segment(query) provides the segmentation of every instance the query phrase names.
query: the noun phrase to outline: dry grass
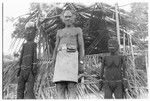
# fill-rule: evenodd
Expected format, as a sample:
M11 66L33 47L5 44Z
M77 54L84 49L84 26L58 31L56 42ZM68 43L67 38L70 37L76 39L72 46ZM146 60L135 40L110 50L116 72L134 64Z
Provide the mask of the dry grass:
M86 75L85 82L83 83L78 83L77 89L77 93L78 99L83 99L98 98L103 99L103 93L101 90L100 92L98 86L99 88L98 80L94 77L90 75L98 75L98 72L94 72L99 68L101 68L101 60L99 59L105 55L110 55L108 54L98 54L96 55L90 55L86 57L86 62L85 64L86 72L88 75L87 77ZM37 78L36 76L35 90L36 98L39 99L55 99L56 97L56 93L55 84L52 83L53 73L53 69L51 65L51 61L45 60L43 62L39 62L39 70ZM131 98L143 98L147 97L148 92L147 85L147 76L145 72L143 71L136 70L134 66L135 66L131 56L128 56L127 61L127 71L129 87L128 91L126 93L126 97L130 99ZM4 99L14 99L16 98L16 94L17 84L12 84L11 85L12 79L13 81L16 74L17 68L14 64L14 66L9 66L9 70L8 67L5 69L4 70L4 74L5 74L3 79L4 89L3 88Z

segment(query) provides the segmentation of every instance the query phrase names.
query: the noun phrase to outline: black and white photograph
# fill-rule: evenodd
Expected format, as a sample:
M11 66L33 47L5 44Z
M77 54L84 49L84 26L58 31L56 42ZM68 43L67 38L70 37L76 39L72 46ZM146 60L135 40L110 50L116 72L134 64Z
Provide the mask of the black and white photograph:
M2 55L1 80L2 84L1 92L2 100L29 99L58 99L62 100L67 99L75 99L79 100L88 99L94 99L98 100L105 99L149 99L149 86L148 79L149 71L148 73L149 61L148 50L149 46L148 42L149 37L148 32L148 16L149 2L146 0L103 0L82 0L78 1L68 0L19 0L7 0L1 2L1 9L2 33L1 37L2 43Z

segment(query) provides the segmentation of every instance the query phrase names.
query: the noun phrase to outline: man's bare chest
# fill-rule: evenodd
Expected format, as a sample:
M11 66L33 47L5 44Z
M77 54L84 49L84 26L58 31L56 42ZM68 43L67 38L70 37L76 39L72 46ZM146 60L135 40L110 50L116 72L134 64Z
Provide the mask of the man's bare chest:
M71 38L76 38L78 33L79 32L75 29L64 29L60 32L59 37L61 38L65 38L63 37L68 38L68 37Z
M107 58L106 56L105 64L107 67L114 66L114 67L118 67L121 61L121 60L120 56L108 56Z

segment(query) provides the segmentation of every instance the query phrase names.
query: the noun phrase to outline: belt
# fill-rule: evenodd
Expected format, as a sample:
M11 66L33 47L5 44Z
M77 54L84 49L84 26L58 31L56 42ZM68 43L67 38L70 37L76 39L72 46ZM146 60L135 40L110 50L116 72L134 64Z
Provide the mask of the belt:
M23 56L23 58L30 57L32 56L30 54L28 55Z
M122 82L122 80L104 80L104 82Z
M58 51L67 50L67 49L66 45L64 45L60 47L59 46Z
M66 50L67 52L67 49L63 49L61 48L57 50L60 51Z
M27 66L23 65L21 67L22 70L31 69L31 66Z
M63 48L59 48L58 51L63 51L64 50L68 52L72 50L71 49ZM76 50L78 49L73 49L74 52L78 51Z
M66 44L62 44L58 49L58 51L67 50L65 51L69 50L74 49L72 50L77 50L77 49L74 45L70 46L72 45L68 46Z

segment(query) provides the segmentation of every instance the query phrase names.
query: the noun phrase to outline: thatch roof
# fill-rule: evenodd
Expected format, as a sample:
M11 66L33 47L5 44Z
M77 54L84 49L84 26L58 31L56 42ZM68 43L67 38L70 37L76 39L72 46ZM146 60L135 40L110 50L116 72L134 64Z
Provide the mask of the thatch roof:
M95 54L99 53L108 52L107 45L107 40L112 36L116 36L116 30L115 11L115 7L108 5L104 3L96 3L93 5L92 5L89 7L80 4L72 3L66 3L61 7L49 7L50 10L49 11L45 9L46 8L45 5L47 4L43 4L44 6L45 8L40 4L33 3L34 7L32 5L32 11L27 18L20 18L21 21L19 22L29 22L27 21L32 20L36 21L41 28L39 33L41 33L43 38L45 38L45 39L49 44L52 49L49 49L52 51L54 47L55 39L55 37L57 30L64 27L64 25L59 17L61 13L64 9L70 9L75 11L76 13L77 18L75 22L75 26L81 27L83 30L85 45L86 54ZM123 36L123 33L126 33L125 29L126 30L131 29L131 26L135 26L133 25L135 24L127 20L130 17L127 12L122 9L119 10L120 30L121 36ZM18 36L22 37L23 29L24 29L23 26L24 24L19 23L21 27L22 28L14 31L13 36ZM122 37L121 39L121 44L122 42ZM45 40L44 39L40 39L43 40Z

